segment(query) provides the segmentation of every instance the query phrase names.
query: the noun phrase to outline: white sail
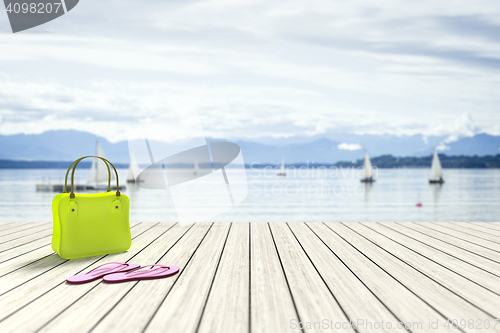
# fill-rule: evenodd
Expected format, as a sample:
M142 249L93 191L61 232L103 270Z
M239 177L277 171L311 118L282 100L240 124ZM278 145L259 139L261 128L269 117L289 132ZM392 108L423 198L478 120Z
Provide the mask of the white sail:
M95 183L95 184L108 181L108 169L103 161L99 159L94 159L92 162L90 173L88 181L90 183ZM98 141L96 143L96 152L95 156L106 157ZM114 170L111 169L111 180L115 179Z
M281 164L280 172L277 173L277 176L284 177L286 177L286 171L284 159L282 159Z
M199 170L199 166L198 161L195 161L194 164L194 169L193 174L196 175L198 174Z
M130 160L127 178L128 183L129 182L134 182L139 174L139 167L134 155L131 151L130 153Z
M442 178L443 175L442 168L436 149L434 152L431 167L431 174L430 179L432 180L436 180Z
M369 157L367 152L365 150L364 168L365 178L369 178L373 177L373 168Z

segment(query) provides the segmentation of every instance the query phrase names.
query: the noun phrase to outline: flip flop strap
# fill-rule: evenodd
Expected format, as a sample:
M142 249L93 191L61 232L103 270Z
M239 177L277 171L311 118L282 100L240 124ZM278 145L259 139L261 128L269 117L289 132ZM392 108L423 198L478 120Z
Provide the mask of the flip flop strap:
M154 265L150 265L142 266L139 268L135 270L123 273L129 276L140 276L149 273L150 275L151 271L152 270L141 270L144 268L149 267L153 267L158 266L156 267L161 267L160 269L155 269L152 271L160 271L158 272L154 272L157 274L164 272L164 271L165 270L169 270L172 269L168 266L155 264ZM161 268L165 269L164 270L162 270Z
M123 265L127 266L130 264L118 262L111 262L100 265L94 268L85 274L89 274L92 273L92 272L97 273L97 270L102 267L108 265L115 264L119 264L117 265L123 266ZM105 269L100 269L103 271L105 271ZM120 266L115 267L117 268Z

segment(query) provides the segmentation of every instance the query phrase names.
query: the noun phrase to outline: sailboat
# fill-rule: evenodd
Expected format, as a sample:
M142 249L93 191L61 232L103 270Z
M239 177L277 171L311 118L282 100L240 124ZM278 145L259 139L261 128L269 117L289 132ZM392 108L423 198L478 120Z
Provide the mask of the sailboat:
M367 151L365 151L364 165L363 163L364 169L365 177L361 179L361 182L367 183L371 183L375 182L375 179L373 177L373 168L369 157Z
M432 184L443 184L444 182L442 168L437 151L434 149L433 157L431 167L431 174L429 179L429 183Z
M90 189L97 190L107 190L108 176L108 169L103 161L97 159L93 159L91 166L88 180L88 184L93 184L93 186L90 186ZM95 156L105 157L104 151L98 141L96 141L96 152ZM111 189L116 191L116 185L113 185L113 181L115 178L115 174L111 168ZM120 186L120 190L125 189L125 186ZM105 185L102 183L106 183Z
M131 151L130 154L130 160L127 178L127 183L138 183L144 181L138 176L139 174L139 167L134 155ZM135 178L136 176L137 174L137 178Z
M277 173L277 176L284 177L286 177L287 174L286 173L284 159L282 159L281 167L280 172Z
M79 192L90 191L107 191L108 175L108 170L104 162L97 159L93 159L91 166L90 174L88 179L87 184L74 184L74 190ZM65 189L64 184L52 184L49 179L49 183L36 184L36 191L45 192L63 192ZM96 152L95 156L105 157L104 151L97 140L96 142ZM111 189L116 191L116 185L112 185L115 178L114 170L110 168L111 174ZM120 186L119 189L124 190L126 186Z
M199 166L198 161L195 161L194 164L193 175L197 176L196 175L198 174L199 170Z

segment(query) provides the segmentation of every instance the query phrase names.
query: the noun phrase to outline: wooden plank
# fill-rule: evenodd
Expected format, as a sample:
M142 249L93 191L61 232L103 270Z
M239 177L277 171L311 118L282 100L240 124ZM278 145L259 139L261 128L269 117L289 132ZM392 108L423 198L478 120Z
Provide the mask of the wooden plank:
M179 274L167 279L144 281L135 284L128 294L108 312L101 315L100 320L92 330L92 332L101 332L120 331L139 332L143 330L174 284L189 263L193 255L198 249L201 243L208 234L211 224L201 223L203 224L195 224L193 228L174 245L158 262L159 264L170 265L176 265L180 267Z
M9 228L1 232L0 231L0 236L5 236L9 235L22 231L26 231L32 228L34 228L40 225L40 223L31 222L29 223L18 223L15 227Z
M477 239L486 240L493 243L500 244L500 237L493 232L478 230L465 226L460 223L436 223L436 225L446 228L450 228L454 230L458 231L466 235L475 237Z
M32 251L28 252L12 258L0 264L0 278L12 272L29 266L39 261L44 260L49 256L54 254L50 244L46 245Z
M479 268L490 274L496 274L491 271L497 271L500 267L500 262L496 262L478 255L475 253L458 247L441 241L407 227L403 224L391 223L383 223L381 225L389 229L391 229L415 240L431 247L437 251L440 251L468 263L469 264ZM499 277L500 275L494 275Z
M233 223L221 259L198 329L197 332L244 332L249 330L249 273L249 268L250 264L249 259L249 223Z
M0 232L4 232L2 231L7 230L14 227L20 223L16 222L0 222Z
M353 273L339 258L336 254L329 249L325 244L321 242L315 234L304 223L290 223L289 226L302 248L316 268L331 292L336 298L346 313L348 318L355 323L360 323L357 328L357 332L369 332L373 330L361 322L385 322L384 332L395 332L406 331L406 329L397 327L400 320L392 313L388 309ZM343 241L336 244L336 248L340 247L345 249L351 246Z
M16 273L23 277L28 278L32 277L35 274L44 274L38 270L44 268L49 270L54 268L49 264L54 261L59 263L66 262L53 252L50 243L40 248L26 253L0 264L0 278L6 275L8 275L22 269L24 273L20 272ZM132 237L135 237L139 233L151 227L138 223L134 223L131 228ZM0 283L5 283L5 280L0 279ZM0 294L7 292L4 289ZM39 262L43 262L42 266ZM20 279L21 282L25 280ZM141 228L137 227L141 225Z
M51 247L51 244L47 244L43 246L35 249L31 251L26 252L14 257L9 258L0 263L0 277L14 271L30 265L40 260L42 260L46 257L54 253ZM135 227L140 224L136 223L131 225L131 229L133 233Z
M472 225L480 226L489 230L491 230L500 231L500 223L498 222L469 222L469 224L474 224Z
M11 248L1 251L0 264L4 263L10 260L12 260L21 256L48 246L50 246L52 238L51 233L44 237L36 238L30 242L26 243L21 240L19 245L12 245ZM135 224L131 224L132 229Z
M0 236L2 236L13 231L15 232L19 230L20 229L27 228L35 226L40 223L30 222L12 222L5 226L4 229L0 230Z
M224 223L214 224L188 264L175 281L175 288L171 288L164 298L146 327L145 332L162 332L171 328L173 322L177 326L182 328L182 332L194 332L201 318L202 313L223 249L227 239L228 233L230 228L230 224ZM172 308L172 304L177 305Z
M299 321L299 320L280 262L268 225L265 223L251 223L251 264L250 268L251 276L251 307L250 311L251 319L251 332L292 332L298 330L293 330L290 326L290 321Z
M271 231L291 293L301 322L312 324L305 324L306 331L331 331L331 328L324 329L321 324L322 319L327 318L335 323L340 323L340 327L335 331L348 332L354 331L349 324L349 319L339 304L337 300L330 291L324 281L302 249L288 227L282 223L269 224ZM281 324L294 328L293 322L288 321Z
M42 223L35 226L26 230L22 230L6 235L0 236L0 245L5 245L3 244L8 243L14 240L17 240L21 238L35 234L35 235L40 233L44 231L49 231L53 230L51 225L46 223Z
M127 252L95 257L70 260L56 270L51 270L20 286L13 292L0 296L0 303L5 308L0 315L0 326L3 332L18 331L32 332L39 329L66 308L76 301L90 289L100 282L99 280L81 285L69 285L65 281L68 276L81 273L99 265L112 261L127 262L141 251L153 239L157 236L158 231L168 227L168 225L156 225L140 224L137 229L147 228L133 241L131 249ZM19 294L24 295L20 300Z
M56 282L56 284L64 282L67 277L77 269L83 269L87 267L104 256L67 260L61 258L56 254L52 252L52 254L44 258L25 265L23 269L15 270L1 277L0 278L0 304L9 304L5 299L11 299L15 302L27 301L32 294L33 288L28 292L22 291L35 286L35 290L40 287L44 287L49 282ZM146 224L140 224L135 228L131 229L133 237L151 228L151 226ZM22 292L24 300L18 299L17 294ZM9 309L15 308L11 303ZM0 319L4 313L0 313ZM24 289L14 290L21 287ZM132 246L134 245L135 239Z
M425 223L424 226L431 229L445 233L460 240L470 243L475 244L488 249L500 255L500 245L492 241L471 234L467 234L462 231L459 231L452 227L451 223L446 226L435 223Z
M2 251L0 254L1 255L0 260L0 264L6 262L24 254L31 252L37 249L51 244L51 235L48 235L42 238L34 240L31 242L18 245Z
M489 228L483 226L476 223L471 223L465 222L467 223L461 223L460 225L467 229L469 229L477 231L491 235L495 235L500 241L500 230Z
M273 332L302 331L292 323L306 323L304 332L321 330L307 329L307 322L314 324L326 319L332 323L362 320L373 323L392 322L391 328L375 329L384 332L394 330L395 322L422 323L422 328L409 328L413 332L449 331L444 325L446 319L489 319L500 314L500 267L499 252L485 247L491 244L476 237L483 235L492 238L497 232L481 225L457 224L449 228L444 224L438 224L435 230L430 224L287 224L233 224L195 225L186 233L176 226L167 232L168 225L141 224L135 227L133 247L127 253L66 261L57 257L50 248L50 239L38 249L33 248L35 233L23 236L25 245L9 239L10 245L21 244L24 250L15 257L0 258L0 330L0 332L63 331L132 332L172 330L186 332ZM110 285L96 281L79 286L65 284L65 278L103 263L115 260L179 265L182 269L178 275L165 279ZM362 333L374 330L359 324L356 330ZM438 320L439 329L428 327L428 322ZM466 233L467 229L476 235L472 243ZM500 332L500 324L494 329L484 331ZM7 246L7 253L17 253ZM335 331L330 326L326 331Z
M379 246L379 247L392 254L400 260L417 270L457 295L470 302L478 308L496 318L500 317L500 295L495 293L481 285L474 283L458 273L450 270L427 257L415 252L368 227L369 224L354 224L347 226L350 228Z
M425 274L408 265L391 254L355 232L351 228L357 224L353 223L349 228L346 224L331 223L327 226L347 240L362 252L366 254L370 259L385 270L411 290L428 304L441 313L448 319L458 319L491 320L492 316L451 291L438 283ZM500 332L500 326L495 331Z
M459 247L465 250L471 251L479 255L494 261L496 262L500 262L500 254L479 244L472 243L462 239L457 238L441 231L436 230L429 228L421 223L401 223L405 226L409 228L425 234L429 236L452 245Z
M96 285L74 303L64 309L38 332L53 332L64 331L65 327L70 327L75 331L82 332L91 330L100 320L104 314L112 310L113 308L137 283L135 282L119 284L110 284L101 282ZM153 235L156 239L153 238L152 243L147 245L144 250L139 253L131 259L131 262L143 265L151 264L155 264L189 231L189 227L179 227L173 228L164 224L160 224ZM72 286L65 285L60 289L67 289L69 294ZM86 321L78 320L81 318L86 318Z
M380 299L395 316L400 319L403 326L407 325L411 327L415 323L422 323L422 327L414 331L431 333L436 332L436 329L431 328L425 323L433 322L437 322L438 328L445 329L446 318L439 312L394 276L391 272L394 270L399 270L399 263L387 262L385 267L381 267L366 255L340 235L322 223L309 223L308 226L316 235L343 263L365 285ZM350 230L343 228L343 234L353 234ZM347 243L349 247L341 246Z
M52 229L50 226L49 228L41 229L35 232L14 238L6 241L0 244L0 253L19 246L34 242L35 241L52 235Z
M500 267L496 268L490 267L491 270L498 275L496 276L484 270L480 269L475 266L439 251L425 244L418 242L411 238L379 224L373 223L365 223L364 226L380 234L398 244L410 250L426 259L459 275L495 293L500 299ZM397 255L399 256L400 251L396 247ZM423 261L424 265L429 264ZM444 275L440 274L439 275L444 277Z

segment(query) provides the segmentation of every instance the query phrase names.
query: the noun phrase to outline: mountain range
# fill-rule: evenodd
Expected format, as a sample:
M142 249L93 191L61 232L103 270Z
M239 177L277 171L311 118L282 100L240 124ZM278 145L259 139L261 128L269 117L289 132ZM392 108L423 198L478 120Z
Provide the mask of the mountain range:
M483 133L470 137L463 137L453 142L445 143L446 138L437 136L427 137L420 135L405 136L387 135L368 135L346 134L339 133L328 138L322 137L308 137L273 140L258 142L243 140L233 140L240 146L246 164L263 163L279 164L283 158L287 163L303 163L307 162L322 163L334 163L340 161L354 161L362 158L365 148L371 156L389 155L398 156L425 156L430 155L435 147L441 147L440 153L450 156L476 156L495 155L500 153L500 136L495 136ZM105 139L86 132L70 130L58 130L35 134L0 135L0 159L6 160L71 161L85 155L95 154L96 139L98 140L109 159L118 163L128 163L128 145L126 141L112 143ZM229 141L224 139L207 138L207 141Z

